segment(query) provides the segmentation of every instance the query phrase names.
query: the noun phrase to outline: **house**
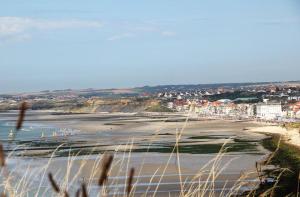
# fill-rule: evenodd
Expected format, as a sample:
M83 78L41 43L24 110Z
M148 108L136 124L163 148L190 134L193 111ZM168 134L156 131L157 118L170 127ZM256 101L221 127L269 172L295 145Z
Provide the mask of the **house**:
M300 96L289 96L288 99L290 101L300 101Z
M263 103L260 103L256 104L256 115L258 118L270 120L273 119L277 119L283 115L282 107L281 103L276 103L267 102Z
M294 118L300 118L300 102L296 102L296 103L289 105L287 112L287 117Z
M174 103L173 102L169 102L168 101L167 106L169 109L173 109L174 107Z
M256 105L252 104L248 104L242 103L241 104L237 104L237 113L241 116L249 118L247 117L253 117L254 115L254 110L255 112L254 107Z

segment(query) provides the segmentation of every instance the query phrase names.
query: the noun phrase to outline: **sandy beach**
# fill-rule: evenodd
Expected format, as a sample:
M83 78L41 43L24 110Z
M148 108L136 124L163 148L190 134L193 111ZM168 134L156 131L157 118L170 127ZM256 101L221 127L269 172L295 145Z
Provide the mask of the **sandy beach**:
M270 134L276 134L281 136L281 140L289 144L300 148L300 134L299 129L293 128L289 129L275 125L263 125L261 126L248 128L250 133L251 132L261 133Z
M136 177L136 194L142 194L147 187L149 194L157 192L158 196L165 196L168 192L176 196L180 188L180 180L186 180L186 188L199 182L212 181L214 185L213 191L217 193L230 188L234 185L241 175L250 173L246 179L252 188L258 181L255 173L255 162L264 159L269 152L260 145L259 141L267 136L257 130L263 126L253 122L218 120L193 120L185 122L186 117L181 114L139 114L119 113L107 114L103 113L97 114L71 114L59 115L44 111L36 112L30 111L26 117L26 123L52 125L56 128L69 128L79 130L76 134L62 138L47 136L46 141L39 141L38 146L31 150L22 151L22 155L26 155L27 161L32 157L41 164L29 164L29 168L37 170L48 162L47 155L52 152L49 144L62 142L70 144L65 148L58 151L46 170L54 173L68 171L68 161L67 157L72 149L78 156L73 159L72 168L76 173L80 169L75 182L79 183L82 178L87 179L93 173L91 182L99 176L99 169L91 171L92 167L106 150L115 156L114 165L111 174L112 187L116 193L121 194L124 187L124 180L130 167L134 167L138 173ZM0 115L0 120L14 121L15 113L8 113ZM179 141L179 160L173 148L179 132L182 134ZM221 173L213 181L209 175L212 169ZM226 152L220 157L220 150L225 143ZM218 158L218 163L213 166L213 162L216 158ZM60 174L62 180L65 173ZM92 155L87 154L93 149ZM46 149L41 150L45 145ZM19 161L20 158L13 158ZM85 151L88 156L86 159ZM198 175L196 179L192 178ZM26 162L25 166L30 162Z

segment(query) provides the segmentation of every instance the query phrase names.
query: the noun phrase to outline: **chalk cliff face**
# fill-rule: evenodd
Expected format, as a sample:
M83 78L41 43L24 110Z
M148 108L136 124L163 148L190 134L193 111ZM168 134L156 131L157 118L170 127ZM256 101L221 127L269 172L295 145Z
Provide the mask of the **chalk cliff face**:
M76 107L71 109L72 112L85 112L89 113L100 112L137 112L148 111L148 110L153 108L153 106L160 106L160 102L156 100L152 99L137 99L133 98L127 99L128 98L122 99L106 99L95 98L87 100L82 107Z

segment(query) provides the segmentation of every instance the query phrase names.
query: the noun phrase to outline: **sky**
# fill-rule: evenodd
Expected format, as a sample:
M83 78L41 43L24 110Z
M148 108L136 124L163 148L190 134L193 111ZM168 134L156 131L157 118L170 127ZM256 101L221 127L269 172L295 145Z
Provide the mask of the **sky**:
M116 88L137 87L147 85L219 83L232 82L278 81L295 80L300 80L300 4L298 0L151 0L25 0L0 0L0 93L62 89L103 88Z

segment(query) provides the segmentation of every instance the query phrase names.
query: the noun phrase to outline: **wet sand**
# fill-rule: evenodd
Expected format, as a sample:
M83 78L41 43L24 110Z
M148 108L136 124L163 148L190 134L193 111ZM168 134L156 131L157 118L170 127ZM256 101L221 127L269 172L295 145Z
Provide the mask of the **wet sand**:
M218 194L223 188L228 189L232 187L237 179L243 174L255 171L255 162L263 159L269 153L258 142L266 136L255 132L249 132L246 128L260 126L256 123L250 122L214 120L185 121L186 117L180 114L154 114L150 116L142 114L124 114L120 113L110 114L87 114L53 115L48 112L30 112L25 119L29 122L54 125L58 127L71 128L80 130L78 135L70 136L66 141L82 141L86 144L99 148L99 152L87 159L83 156L76 157L73 164L74 172L80 171L77 182L81 179L90 177L92 167L96 160L106 150L115 155L114 166L111 175L112 184L111 189L119 194L124 190L126 175L129 167L134 167L138 173L135 177L136 183L136 193L138 197L149 187L148 191L150 195L155 193L158 183L157 196L164 196L170 193L177 196L180 189L180 180L186 181L186 187L207 181L209 174L214 166L208 163L218 156L219 146L228 142L228 152L222 156L219 162L219 169L224 168L218 177L212 181L214 186L212 189ZM53 158L48 170L54 173L61 172L66 172L67 161L66 157ZM183 131L179 143L181 148L178 161L176 155L171 153L176 140L176 133ZM258 182L255 173L246 178L249 184ZM35 164L32 168L39 168L49 160L40 158L40 165ZM201 170L202 174L200 178L192 179L206 163L208 166ZM5 116L7 120L14 120L14 115L1 114L0 118ZM100 170L92 170L95 174L94 179L99 176ZM93 193L100 189L93 183L94 189L89 192ZM180 168L181 180L178 174ZM80 167L84 163L85 167Z

